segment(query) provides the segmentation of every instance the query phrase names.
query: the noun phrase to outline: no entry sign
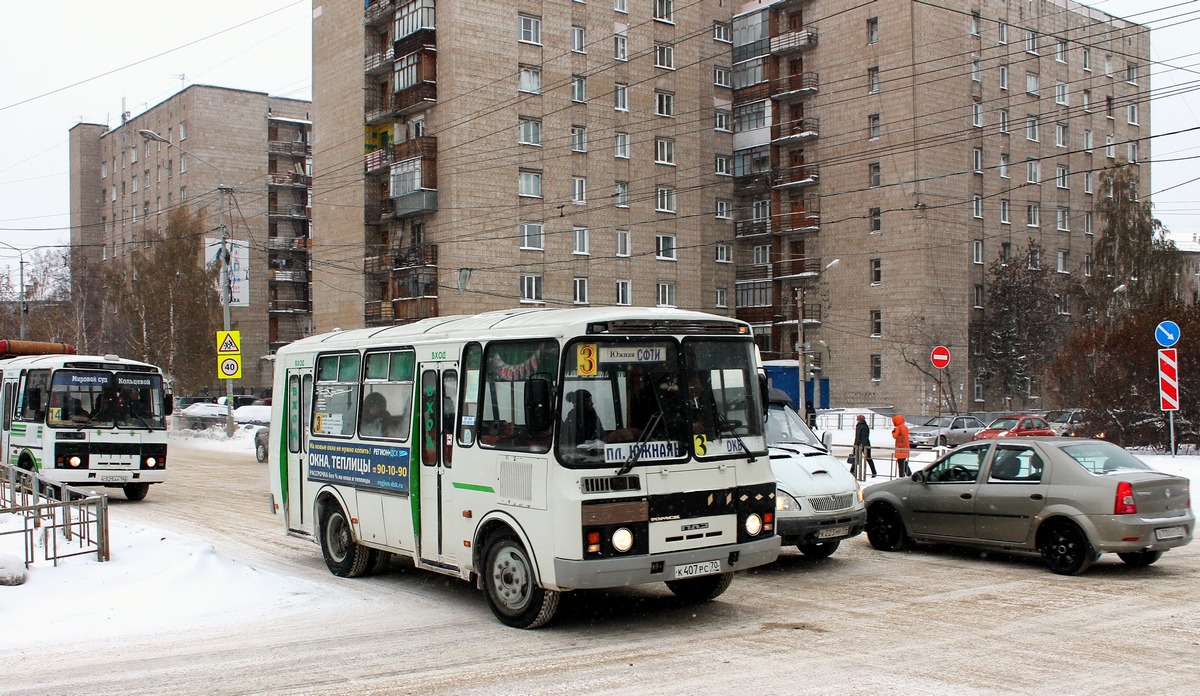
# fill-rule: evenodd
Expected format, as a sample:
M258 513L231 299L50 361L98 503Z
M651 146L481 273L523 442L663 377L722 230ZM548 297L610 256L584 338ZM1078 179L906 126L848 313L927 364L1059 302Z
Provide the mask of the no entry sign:
M933 366L938 369L943 369L947 367L951 359L950 351L947 347L939 345L932 350L930 358Z

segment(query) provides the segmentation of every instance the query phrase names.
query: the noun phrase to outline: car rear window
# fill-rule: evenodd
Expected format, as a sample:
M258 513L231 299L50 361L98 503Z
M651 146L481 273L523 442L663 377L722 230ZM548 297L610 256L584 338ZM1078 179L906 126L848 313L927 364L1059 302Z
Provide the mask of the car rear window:
M1152 468L1119 446L1105 442L1091 442L1062 446L1062 451L1079 463L1090 472L1099 475L1104 475L1120 471L1139 470L1152 470Z

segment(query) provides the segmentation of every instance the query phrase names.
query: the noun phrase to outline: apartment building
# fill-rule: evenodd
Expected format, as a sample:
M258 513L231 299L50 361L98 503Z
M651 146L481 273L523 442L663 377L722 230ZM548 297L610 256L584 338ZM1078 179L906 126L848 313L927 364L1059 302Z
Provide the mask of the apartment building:
M403 323L429 317L520 306L645 305L734 312L731 42L731 8L725 1L621 0L478 0L468 3L436 3L432 0L371 0L365 3L316 4L313 18L315 162L313 248L314 320L317 330Z
M994 260L1037 243L1042 258L1017 260L1055 274L1091 274L1092 241L1100 223L1094 211L1107 191L1106 167L1125 162L1139 169L1141 190L1150 191L1149 29L1067 0L976 0L936 3L882 0L870 3L824 0L741 2L732 21L732 44L737 315L752 323L766 359L803 359L817 406L891 406L910 414L928 414L952 406L962 410L1037 406L1037 397L1028 404L990 401L986 383L978 377L975 355L982 342L969 333L972 319L982 316L988 267ZM951 365L941 372L930 365L930 350L939 344L951 349Z
M139 114L123 113L118 125L79 123L70 130L71 241L73 253L87 259L91 268L121 261L144 246L149 234L164 229L171 211L182 206L203 212L207 231L204 263L218 259L223 221L231 262L230 328L242 332L243 379L238 382L239 391L267 389L271 384L275 348L312 333L308 250L311 173L310 102L269 96L265 93L194 84Z

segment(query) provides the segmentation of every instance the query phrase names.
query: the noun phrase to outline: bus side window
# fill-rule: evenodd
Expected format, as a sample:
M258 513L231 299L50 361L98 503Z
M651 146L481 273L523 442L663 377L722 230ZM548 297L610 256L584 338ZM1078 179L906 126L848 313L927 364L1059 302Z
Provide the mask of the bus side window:
M40 422L44 416L43 395L47 390L49 371L45 370L33 370L22 375L22 384L18 420Z
M12 421L13 409L13 382L5 382L3 389L3 429L7 431L10 427Z
M482 349L480 345L474 343L467 346L465 350L462 365L462 373L460 418L458 432L458 445L463 446L471 446L476 438L479 407L479 401Z

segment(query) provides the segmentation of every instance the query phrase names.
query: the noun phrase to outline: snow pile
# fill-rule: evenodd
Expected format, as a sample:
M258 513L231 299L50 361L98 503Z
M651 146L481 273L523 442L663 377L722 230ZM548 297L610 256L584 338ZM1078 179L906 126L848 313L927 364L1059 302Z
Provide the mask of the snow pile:
M23 584L26 580L27 576L22 559L17 556L6 553L0 553L0 586L14 586Z

